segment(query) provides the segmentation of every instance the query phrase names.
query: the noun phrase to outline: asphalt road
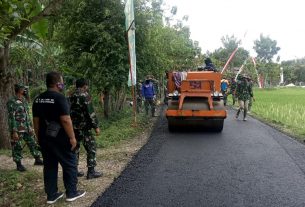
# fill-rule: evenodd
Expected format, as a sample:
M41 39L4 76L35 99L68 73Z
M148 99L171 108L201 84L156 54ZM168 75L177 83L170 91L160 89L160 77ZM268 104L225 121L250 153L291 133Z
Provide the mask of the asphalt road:
M91 206L150 207L173 206L197 207L201 206L212 207L246 207L250 206L257 207L305 207L305 146L289 137L266 125L250 117L247 122L235 120L233 111L229 111L229 115L225 122L223 133L193 132L170 133L167 129L167 122L164 117L160 117L148 143L144 146L111 187L94 202Z

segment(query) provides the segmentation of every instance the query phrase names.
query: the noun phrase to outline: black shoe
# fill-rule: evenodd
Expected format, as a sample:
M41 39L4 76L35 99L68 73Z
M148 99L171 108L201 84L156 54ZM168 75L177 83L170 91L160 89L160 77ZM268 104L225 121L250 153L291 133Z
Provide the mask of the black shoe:
M43 161L38 157L39 158L35 158L34 166L35 165L41 165L39 166L43 165Z
M66 201L71 202L77 200L79 198L83 197L86 193L86 191L80 190L79 192L78 190L76 194L72 196L68 196L66 197Z
M55 193L52 197L51 195L50 198L48 195L47 204L53 204L54 203L59 199L63 197L64 193L60 192Z
M77 177L83 177L84 176L84 172L80 171L77 172Z
M18 162L16 162L17 167L17 171L22 172L26 171L26 168L22 165L20 161Z
M95 168L91 169L88 169L87 178L88 179L98 178L102 176L103 174L101 172L97 172L93 169Z

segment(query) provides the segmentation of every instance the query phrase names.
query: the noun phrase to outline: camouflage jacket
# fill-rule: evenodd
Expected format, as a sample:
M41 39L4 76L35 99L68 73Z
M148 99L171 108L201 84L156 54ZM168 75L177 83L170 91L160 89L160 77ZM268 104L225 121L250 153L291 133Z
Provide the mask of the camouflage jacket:
M32 129L32 124L31 119L29 115L29 107L28 103L25 98L19 99L18 97L14 96L7 102L8 116L9 129L11 133L14 132L30 132Z
M159 83L156 79L152 79L153 87L154 85L155 94L158 95L159 91Z
M93 105L91 100L91 96L86 92L82 92L80 89L76 89L71 95L69 99L71 108L70 110L71 112L70 113L73 124L74 129L83 130L88 130L94 128L98 128L98 120L96 115L94 111Z
M137 83L136 86L136 94L137 98L141 98L142 94L142 83Z
M250 97L253 97L253 92L251 84L248 81L240 80L238 81L237 82L236 91L236 95L239 100L244 100L242 101L249 100L250 100Z
M230 91L233 95L236 89L237 83L234 81L232 81L230 85Z

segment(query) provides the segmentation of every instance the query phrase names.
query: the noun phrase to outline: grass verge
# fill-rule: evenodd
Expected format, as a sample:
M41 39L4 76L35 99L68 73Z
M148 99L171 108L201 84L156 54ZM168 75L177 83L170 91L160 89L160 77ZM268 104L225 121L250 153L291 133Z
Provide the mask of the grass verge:
M287 134L293 137L299 141L303 141L305 136L305 124L304 126L305 109L304 105L305 101L305 88L294 87L292 88L285 88L263 89L254 89L255 102L254 102L251 110L251 114L258 119L273 126ZM231 96L229 96L229 103L232 104Z
M18 172L14 170L15 171L9 170L4 170L0 169L0 206L22 206L24 207L39 206L39 203L37 203L37 197L44 193L40 190L34 190L37 183L41 183L40 176L38 172L32 171L27 171L23 173Z
M137 119L136 126L134 124L134 118L132 112L133 111L128 110L120 114L115 115L111 118L107 120L102 118L101 123L101 130L102 130L101 134L97 139L97 144L98 148L106 148L117 144L124 140L127 140L132 138L144 130L150 127L151 123L151 119L142 114L136 116Z
M132 110L128 109L122 113L113 115L110 119L100 119L101 135L96 139L99 150L97 154L98 166L104 172L104 176L100 180L88 181L83 178L79 179L79 188L87 190L88 195L78 203L69 204L63 200L57 202L55 206L59 207L74 206L74 207L87 206L96 199L95 194L99 194L102 186L110 185L114 178L118 176L120 172L129 161L138 148L140 148L144 143L142 138L139 139L139 136L143 136L143 131L149 132L153 125L154 121L151 119L141 114L137 116L137 128L133 124ZM26 172L22 173L15 171L15 165L10 157L11 151L9 150L2 150L0 153L0 158L5 160L0 160L0 162L5 163L0 168L0 206L26 206L46 206L45 201L45 195L43 187L42 172L42 168L27 167L28 169ZM24 148L23 154L25 158L24 160L27 166L32 165L33 160L27 147ZM85 152L82 146L81 156L82 168L86 170ZM64 190L61 178L59 178L59 189ZM27 158L29 163L26 163ZM60 171L58 176L61 176Z

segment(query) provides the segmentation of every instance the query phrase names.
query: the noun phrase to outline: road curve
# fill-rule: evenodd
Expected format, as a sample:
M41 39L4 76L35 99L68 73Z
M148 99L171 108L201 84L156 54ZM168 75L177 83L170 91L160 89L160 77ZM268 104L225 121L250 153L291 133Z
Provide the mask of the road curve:
M139 152L118 178L114 182L92 205L94 207L99 206L108 207L144 207L179 206L234 207L305 207L305 149L304 145L251 117L246 122L234 119L234 111L229 111L222 133L196 132L184 132L170 133L167 128L167 122L165 117L161 116L152 133L149 141Z

